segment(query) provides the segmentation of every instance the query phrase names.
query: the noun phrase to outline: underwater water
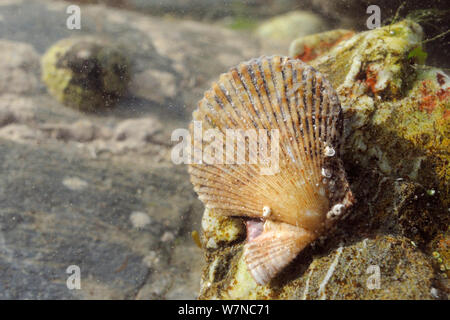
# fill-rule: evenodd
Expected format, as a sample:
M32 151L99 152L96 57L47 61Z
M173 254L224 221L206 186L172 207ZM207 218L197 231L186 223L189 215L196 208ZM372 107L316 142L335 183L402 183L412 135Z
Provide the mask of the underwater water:
M32 0L6 0L0 2L0 299L141 299L448 299L449 290L450 74L450 18L448 1L194 0L140 1L136 0L86 1ZM228 162L216 151L225 147L227 129L251 130L270 143L278 142L279 153L267 159L259 157L262 140L255 141L255 158L251 164L251 136L244 137L242 162ZM212 146L212 137L201 136L208 128L220 146ZM191 146L199 133L201 142ZM267 242L257 242L265 234ZM210 164L205 155L217 161Z

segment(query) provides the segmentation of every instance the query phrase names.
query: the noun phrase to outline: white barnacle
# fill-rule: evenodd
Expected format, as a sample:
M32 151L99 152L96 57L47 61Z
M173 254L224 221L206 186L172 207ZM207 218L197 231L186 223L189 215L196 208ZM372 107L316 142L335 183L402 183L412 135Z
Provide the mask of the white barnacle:
M322 176L327 177L325 178L330 178L331 176L332 175L330 170L326 168L322 168L321 172Z
M327 219L333 219L335 217L332 211L330 210L327 214Z
M268 217L271 215L271 208L267 206L264 206L263 209L263 217L267 218Z
M334 205L332 209L332 210L335 214L336 215L340 215L342 212L343 207L344 209L344 204L339 203L335 205Z
M334 148L330 147L331 146L326 146L324 150L324 155L328 157L333 157L335 154L336 153Z
M343 204L339 203L337 204L335 204L327 214L327 217L328 219L337 217L342 214L342 213L344 206Z

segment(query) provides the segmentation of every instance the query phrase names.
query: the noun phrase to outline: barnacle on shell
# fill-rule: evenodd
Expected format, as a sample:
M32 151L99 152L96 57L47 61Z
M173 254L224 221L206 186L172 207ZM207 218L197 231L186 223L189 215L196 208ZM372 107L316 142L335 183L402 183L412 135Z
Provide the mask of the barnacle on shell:
M231 161L213 162L198 161L190 165L189 171L194 188L204 205L226 216L237 216L260 219L265 224L259 233L248 238L244 253L244 258L251 274L259 284L265 284L284 268L304 248L332 227L337 219L343 216L354 200L340 158L343 133L343 116L337 94L323 75L299 60L278 56L257 58L243 63L221 76L204 95L193 115L193 121L200 121L204 130L213 129L225 136L223 146L231 139L227 135L230 129L242 133L254 132L258 134L267 133L267 145L278 142L277 170L268 175L262 173L267 161L249 161L254 157L267 160L263 154L269 147L261 145L264 140L258 140L256 149L251 146L249 133L240 142L245 151L245 161L237 163ZM211 142L203 139L197 147L207 156L214 157L217 151L207 146ZM223 148L224 158L229 155L229 149ZM189 127L193 136L194 124Z

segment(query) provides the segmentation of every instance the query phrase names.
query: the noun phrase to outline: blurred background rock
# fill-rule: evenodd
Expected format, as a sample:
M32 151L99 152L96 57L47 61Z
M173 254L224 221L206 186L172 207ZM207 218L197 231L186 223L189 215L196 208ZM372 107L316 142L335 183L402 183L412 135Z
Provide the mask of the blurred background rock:
M425 30L426 38L430 39L449 30L450 26L450 8L447 0L335 0L201 0L167 0L163 1L151 0L77 0L81 3L96 3L134 10L151 15L167 15L224 24L234 29L245 30L250 30L255 28L265 20L279 15L299 10L318 15L329 29L339 28L354 29L358 31L367 30L366 21L369 16L366 12L368 5L376 5L380 6L382 24L390 23L397 14L399 19L409 16L418 18ZM449 54L448 44L450 40L450 33L434 41L428 52L429 56L428 64L448 68L450 64L446 58ZM293 21L284 19L285 29L301 26ZM286 35L293 34L290 30Z

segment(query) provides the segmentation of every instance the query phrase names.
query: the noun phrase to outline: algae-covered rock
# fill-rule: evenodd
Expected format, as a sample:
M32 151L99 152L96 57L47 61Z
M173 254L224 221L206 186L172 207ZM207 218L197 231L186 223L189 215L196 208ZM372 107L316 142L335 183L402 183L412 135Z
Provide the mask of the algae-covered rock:
M314 59L319 56L324 54L340 42L349 38L354 35L354 31L342 29L337 29L307 36L299 38L293 41L290 46L289 51L289 55L297 59L301 59L302 61L307 62Z
M203 272L200 299L209 299L428 299L445 298L448 291L446 272L447 253L446 236L449 220L448 164L449 160L449 99L448 78L442 70L421 65L421 58L423 34L421 26L414 22L406 20L382 28L355 34L345 30L338 30L302 38L295 41L291 47L291 55L308 60L311 65L326 75L337 92L343 108L346 124L344 152L343 158L351 187L357 201L348 217L338 224L336 231L328 234L324 242L317 242L304 250L292 263L267 285L259 287L250 275L242 256L245 241L222 243L214 250L205 249L207 266ZM210 234L206 233L204 241L209 241Z
M360 33L345 41L341 42L330 50L328 54L319 57L310 63L326 75L341 96L355 99L355 94L369 94L368 89L374 94L379 95L383 94L385 98L391 98L401 96L408 74L412 72L411 64L408 58L409 52L420 45L423 35L422 29L419 24L406 20L399 23L370 31ZM351 101L341 101L345 111L349 106Z
M435 267L439 269L440 275L443 278L447 288L450 287L449 281L450 273L450 227L444 232L439 233L431 243L431 247L432 255L434 261Z
M230 243L242 239L242 236L245 236L245 227L242 220L237 218L229 218L216 214L212 209L206 209L203 215L202 220L202 226L204 238L206 239L205 244L206 248L210 249L214 249L218 248L219 244L224 243Z
M449 48L450 34L443 34L448 30L450 23L450 16L448 13L449 4L447 0L422 1L388 0L335 0L331 1L327 0L309 0L310 4L314 11L336 22L338 26L348 28L364 31L368 29L368 20L373 17L374 9L368 9L374 5L379 7L381 24L383 25L394 20L397 21L403 17L407 17L421 22L425 32L427 39L431 39L441 34L439 38L432 42L427 50L430 65L437 66L444 68L449 68Z
M441 297L443 292L433 280L439 267L432 264L432 250L428 250L427 244L438 231L447 223L442 216L442 209L437 198L428 194L421 184L384 177L376 172L366 172L361 166L349 171L353 189L358 199L353 211L347 219L339 223L337 230L331 234L322 242L318 241L304 251L284 270L266 286L258 286L251 276L242 257L244 241L223 242L213 250L204 245L207 266L203 271L200 299L430 299L434 297L430 293L432 289ZM370 285L372 275L380 270L380 288ZM216 235L210 231L204 234L203 243L208 243ZM435 241L442 247L444 242ZM223 234L226 230L220 230L219 234Z
M74 108L86 111L93 111L100 108L113 106L122 95L126 92L129 80L129 62L126 56L117 48L105 40L89 37L71 38L61 40L48 49L42 59L42 78L47 86L49 92L61 102Z
M200 298L205 299L432 299L431 291L433 278L433 270L427 258L407 239L388 236L380 236L373 239L363 239L357 242L326 249L311 258L311 249L304 252L289 266L284 275L273 280L269 285L263 286L257 285L249 273L244 261L238 258L230 259L231 250L209 264L209 269L204 274L202 290ZM230 264L229 269L223 267Z
M417 52L421 52L422 30L419 24L406 20L399 23L359 34L338 44L327 53L310 62L315 67L328 76L338 93L347 119L346 157L352 162L368 167L374 165L385 175L400 178L407 178L421 183L429 189L440 188L437 196L447 203L449 194L448 184L450 175L448 171L450 126L450 97L449 80L443 71L418 64Z

